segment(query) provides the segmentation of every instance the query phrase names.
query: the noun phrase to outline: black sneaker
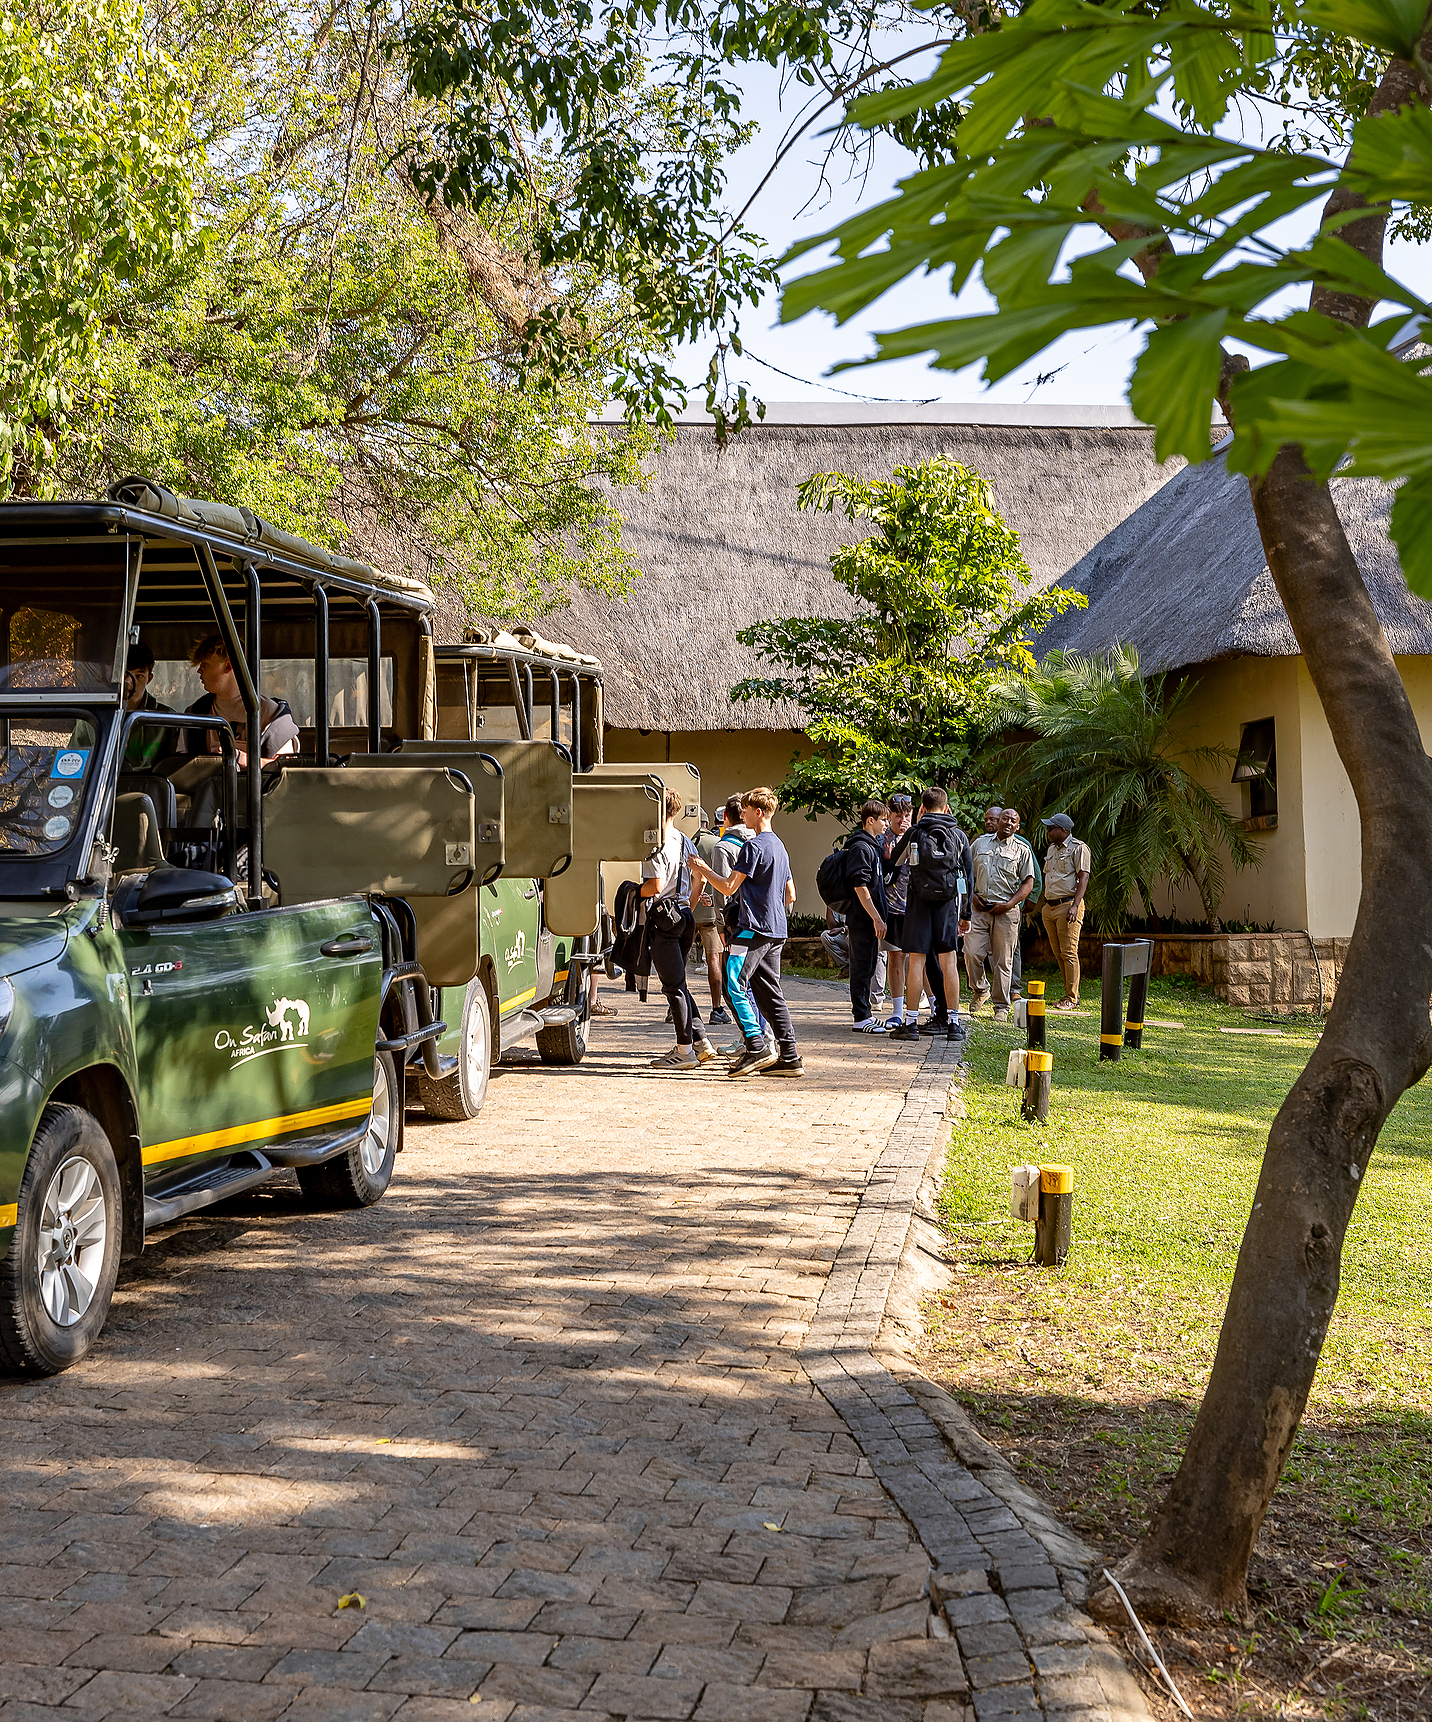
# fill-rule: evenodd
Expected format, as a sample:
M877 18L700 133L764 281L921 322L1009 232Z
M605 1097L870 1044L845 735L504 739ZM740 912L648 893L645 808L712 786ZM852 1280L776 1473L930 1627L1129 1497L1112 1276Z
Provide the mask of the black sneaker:
M943 1015L930 1017L921 1027L921 1032L932 1036L945 1032L949 1025L949 1018Z
M729 1024L732 1019L724 1006L717 1006L712 1009L707 1019L708 1024L719 1025Z
M769 1076L786 1077L802 1077L804 1074L802 1058L798 1053L793 1059L778 1058L775 1062L765 1067L761 1073Z
M915 1021L908 1019L900 1025L890 1030L888 1038L894 1040L919 1042L921 1034L921 1030Z
M764 1070L777 1063L779 1056L778 1052L768 1047L763 1047L755 1050L747 1049L730 1067L727 1073L729 1077L744 1077Z
M947 1028L947 1040L953 1042L965 1042L968 1038L968 1030L964 1022L952 1020Z

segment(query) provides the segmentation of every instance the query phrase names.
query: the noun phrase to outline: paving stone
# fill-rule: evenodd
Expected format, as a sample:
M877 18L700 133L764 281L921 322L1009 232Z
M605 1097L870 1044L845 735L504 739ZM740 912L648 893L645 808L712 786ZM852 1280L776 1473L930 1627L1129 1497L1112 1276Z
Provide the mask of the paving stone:
M838 1630L834 1638L837 1645L853 1648L923 1636L927 1632L929 1613L927 1604L922 1600L898 1609L863 1617Z
M999 1570L1002 1591L1007 1597L1015 1592L1031 1589L1044 1589L1056 1591L1060 1589L1057 1573L1052 1565L1046 1562L1020 1566L1000 1565Z
M1040 1696L1046 1705L1096 1707L1105 1703L1103 1691L1098 1680L1089 1675L1064 1674L1041 1678L1039 1685Z
M1021 1650L967 1659L966 1664L971 1686L977 1690L1012 1683L1028 1683L1030 1678L1030 1657Z
M952 1628L1010 1620L1011 1613L1003 1598L992 1594L975 1594L952 1599L945 1603L943 1611Z
M616 1674L603 1674L596 1679L582 1708L663 1722L678 1722L691 1716L700 1697L704 1684L702 1680L662 1679Z
M1060 1675L1081 1673L1091 1666L1091 1654L1086 1645L1081 1647L1049 1646L1035 1648L1030 1654L1037 1674L1046 1678Z
M1017 1628L1010 1621L994 1621L959 1628L954 1634L965 1658L997 1655L1023 1649L1023 1641Z
M205 1722L273 1722L292 1704L294 1693L288 1688L263 1688L248 1678L233 1680L203 1677L198 1679L187 1695L166 1713L171 1717L181 1719L201 1719Z
M958 1647L953 1640L921 1639L907 1642L875 1645L870 1652L865 1689L868 1694L886 1698L911 1697L928 1698L965 1696L969 1689Z
M193 1689L195 1682L184 1677L140 1672L106 1670L98 1673L66 1704L66 1708L79 1708L92 1714L152 1716L166 1714Z
M923 1722L923 1706L919 1701L896 1699L863 1697L841 1693L817 1692L809 1722Z
M706 1685L694 1715L694 1722L805 1722L814 1701L811 1691L793 1689L775 1690L760 1686L728 1686L712 1681Z
M993 1688L974 1694L972 1701L976 1722L1023 1722L1041 1717L1041 1711L1032 1686L1011 1686Z

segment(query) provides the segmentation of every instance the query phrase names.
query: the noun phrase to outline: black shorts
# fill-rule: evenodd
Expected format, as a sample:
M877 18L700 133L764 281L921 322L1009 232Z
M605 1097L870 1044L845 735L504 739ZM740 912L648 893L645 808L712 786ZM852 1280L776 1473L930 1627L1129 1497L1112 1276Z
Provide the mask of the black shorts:
M959 899L941 903L928 903L912 894L907 899L901 939L902 948L909 954L929 955L957 951L959 944Z
M891 910L886 916L887 932L880 948L888 952L905 950L902 942L905 914L903 910Z

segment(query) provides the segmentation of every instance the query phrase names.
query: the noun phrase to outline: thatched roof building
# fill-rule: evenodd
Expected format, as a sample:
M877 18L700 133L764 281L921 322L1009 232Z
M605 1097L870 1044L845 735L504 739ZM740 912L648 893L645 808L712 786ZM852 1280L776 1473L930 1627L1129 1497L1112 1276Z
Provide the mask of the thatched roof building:
M1266 658L1297 658L1299 648L1269 572L1244 475L1228 471L1221 454L1204 463L1184 469L1106 535L1073 566L1062 582L1086 593L1089 606L1055 619L1039 639L1040 652L1057 648L1088 654L1106 650L1117 640L1135 645L1147 670L1171 669L1243 655ZM1381 480L1342 478L1332 484L1336 506L1392 651L1399 656L1432 654L1432 604L1409 593L1388 528L1393 491Z
M797 486L818 470L843 470L888 479L894 468L944 454L975 468L989 481L997 506L1019 534L1025 555L1040 585L1058 579L1119 521L1157 492L1179 465L1158 466L1153 457L1153 434L1122 407L839 406L795 403L768 405L766 418L719 449L705 414L686 419L653 457L650 487L617 498L625 522L623 540L644 576L623 600L579 592L549 625L605 666L607 723L616 727L658 731L795 730L798 714L766 705L731 703L728 687L763 667L733 641L736 631L756 621L784 615L842 614L850 601L831 579L828 560L838 545L868 535L868 524L796 509Z
M1245 476L1229 472L1220 454L1203 463L1181 471L1084 554L1064 578L1088 596L1088 608L1056 618L1040 637L1039 651L1061 648L1094 655L1121 641L1136 645L1145 670L1191 671L1193 684L1179 719L1179 741L1208 751L1194 772L1255 835L1262 851L1258 869L1228 878L1228 913L1331 941L1350 935L1360 896L1360 829L1358 809L1319 698L1267 568ZM1377 479L1334 478L1333 497L1427 745L1432 746L1432 604L1410 594L1388 529L1393 490ZM1227 975L1229 996L1253 1004L1289 999L1272 946ZM1174 913L1191 919L1200 913L1191 887L1175 894Z

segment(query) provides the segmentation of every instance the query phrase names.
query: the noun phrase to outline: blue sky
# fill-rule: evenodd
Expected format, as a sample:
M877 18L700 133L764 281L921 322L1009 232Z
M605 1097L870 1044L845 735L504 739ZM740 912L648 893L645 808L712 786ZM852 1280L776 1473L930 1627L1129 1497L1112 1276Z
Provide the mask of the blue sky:
M990 302L976 282L953 302L944 276L912 279L887 294L869 311L841 326L818 312L788 326L778 325L776 294L741 318L747 359L729 361L731 383L743 382L766 401L823 400L836 404L853 394L887 399L1018 404L1110 404L1124 401L1129 372L1143 346L1143 336L1121 328L1076 333L989 389L981 383L977 366L958 372L932 371L923 359L904 360L824 377L831 365L871 354L874 332L989 308ZM897 180L913 168L914 158L890 140L882 138L864 178L847 179L844 161L832 163L830 187L822 189L816 160L822 147L812 131L807 149L798 145L752 207L746 222L780 253L799 238L824 231L854 212L892 194ZM790 104L782 108L776 76L764 69L747 68L741 80L747 94L747 117L759 120L761 131L731 162L731 197L736 205L756 187L790 118ZM1432 261L1427 248L1389 247L1388 272L1432 295ZM711 352L710 343L681 349L677 366L694 389L703 383Z

